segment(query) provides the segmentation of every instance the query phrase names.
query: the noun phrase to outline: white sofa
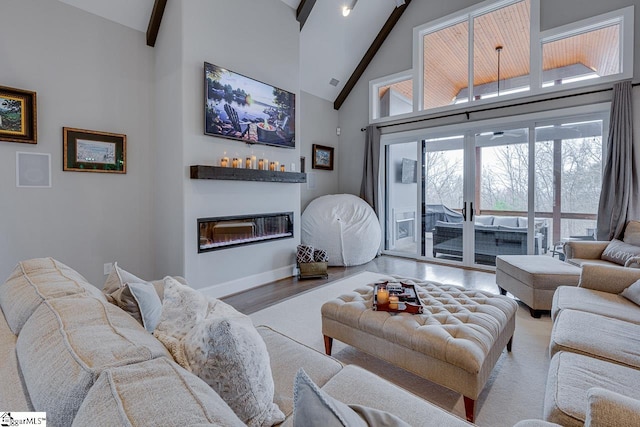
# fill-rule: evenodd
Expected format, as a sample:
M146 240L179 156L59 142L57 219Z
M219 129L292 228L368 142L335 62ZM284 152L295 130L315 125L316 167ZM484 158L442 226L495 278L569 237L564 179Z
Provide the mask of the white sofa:
M69 267L51 258L42 258L20 262L5 283L0 286L0 379L0 402L4 411L42 411L47 413L47 424L53 426L162 425L201 425L234 426L243 424L226 403L202 380L178 365L163 345L139 323L119 307L108 302L102 292ZM396 415L410 425L469 426L467 422L357 366L346 366L267 327L257 328L268 350L275 390L274 401L287 417L281 425L293 425L294 378L299 368L303 368L322 391L343 402L376 408Z
M548 375L544 407L544 419L565 426L640 426L640 315L640 306L619 294L640 279L640 269L589 263L583 263L578 287L562 286L555 291L551 315L554 322L549 348L551 359Z

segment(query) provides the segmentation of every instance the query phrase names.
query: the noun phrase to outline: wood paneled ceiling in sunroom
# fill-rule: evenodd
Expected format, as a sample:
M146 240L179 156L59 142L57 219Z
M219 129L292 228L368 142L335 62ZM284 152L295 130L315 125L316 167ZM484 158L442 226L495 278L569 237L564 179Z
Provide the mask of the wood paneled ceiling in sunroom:
M474 18L474 76L474 86L497 82L498 72L498 53L495 47L502 46L500 53L500 81L530 75L529 59L530 55L530 0L524 0ZM427 109L451 104L459 93L468 86L468 43L469 23L465 21L424 35L424 89L423 108ZM601 76L619 72L619 54L618 47L619 28L615 24L598 30L585 33L573 37L563 38L544 45L543 70L549 70L578 64L586 67Z

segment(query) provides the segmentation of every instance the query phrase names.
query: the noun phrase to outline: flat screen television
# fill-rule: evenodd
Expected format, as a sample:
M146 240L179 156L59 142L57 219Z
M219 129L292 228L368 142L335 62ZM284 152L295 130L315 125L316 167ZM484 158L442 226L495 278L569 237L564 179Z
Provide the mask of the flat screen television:
M295 94L250 78L218 66L205 62L204 66L205 88L205 134L214 136L240 140L249 143L264 144L288 148L295 148Z
M403 158L401 166L401 183L417 183L417 161L411 159Z

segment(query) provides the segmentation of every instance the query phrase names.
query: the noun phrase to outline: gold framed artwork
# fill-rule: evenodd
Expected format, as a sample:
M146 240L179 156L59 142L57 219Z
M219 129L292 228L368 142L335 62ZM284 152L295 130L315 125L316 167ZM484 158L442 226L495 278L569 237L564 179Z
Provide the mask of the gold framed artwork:
M0 141L4 141L37 144L37 121L36 92L0 86Z
M117 173L126 173L126 135L97 131L79 129L63 127L63 171L70 171Z
M316 144L312 144L312 168L315 169L333 170L334 166L334 147L325 146Z

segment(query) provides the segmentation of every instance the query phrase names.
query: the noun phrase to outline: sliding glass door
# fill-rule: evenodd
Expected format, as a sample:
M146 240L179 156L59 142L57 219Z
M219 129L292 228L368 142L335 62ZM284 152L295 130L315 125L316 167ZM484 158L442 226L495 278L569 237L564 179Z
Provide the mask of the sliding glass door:
M552 256L563 259L562 246L564 242L571 240L595 240L597 212L602 179L603 157L603 129L606 123L604 118L595 116L539 123L535 129L536 174L535 207L536 215L548 225L547 246Z
M507 123L495 120L490 123L417 131L384 138L385 180L384 188L386 237L384 246L387 253L433 260L438 262L469 266L494 267L496 256L519 254L557 256L562 259L561 247L563 242L574 239L593 239L600 191L603 160L603 134L607 127L607 111L600 105L598 113L590 112L553 119L533 117Z
M529 251L529 229L528 225L529 215L529 128L506 129L495 128L491 130L475 133L473 152L475 156L473 164L474 182L474 190L471 210L474 216L474 263L495 266L495 256L533 253L538 254L541 247L541 236L534 234L533 243L533 251Z
M424 214L425 248L424 255L428 258L435 258L452 262L461 262L463 257L464 233L464 220L463 216L464 202L464 145L465 139L464 135L449 135L422 140L423 152L424 178L422 191L424 202Z

